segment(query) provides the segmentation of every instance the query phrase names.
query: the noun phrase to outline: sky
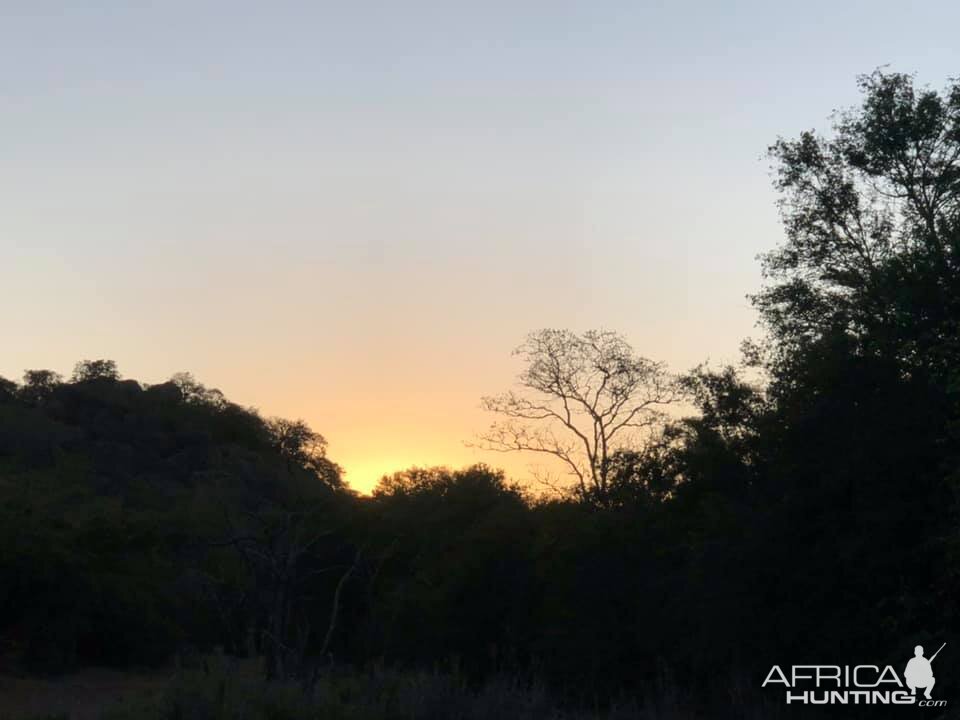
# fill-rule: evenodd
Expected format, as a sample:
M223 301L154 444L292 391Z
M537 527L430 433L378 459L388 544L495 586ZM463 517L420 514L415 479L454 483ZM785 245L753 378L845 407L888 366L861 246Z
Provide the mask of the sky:
M508 390L520 369L510 352L530 330L607 328L623 333L639 353L683 371L701 362L737 361L740 340L760 332L746 296L762 283L756 256L782 241L765 150L776 138L827 126L830 111L857 103L856 76L885 64L938 88L960 73L960 2L841 2L413 2L57 2L0 2L0 375L18 379L26 368L51 368L68 375L77 359L114 358L123 374L151 384L182 370L267 416L302 418L324 435L353 488L368 492L380 475L411 466L492 463L523 481L531 459L487 453L465 446L493 420L480 410L480 396Z

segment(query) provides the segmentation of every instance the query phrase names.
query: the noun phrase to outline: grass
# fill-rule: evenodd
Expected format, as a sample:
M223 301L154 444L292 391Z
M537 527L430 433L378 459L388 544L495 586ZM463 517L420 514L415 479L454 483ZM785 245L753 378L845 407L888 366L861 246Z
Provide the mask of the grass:
M0 678L0 720L492 720L500 717L506 720L692 720L706 716L694 712L692 703L674 688L661 686L644 699L628 698L603 710L575 709L562 706L542 685L505 674L494 676L479 688L469 686L459 674L453 672L400 670L378 667L362 670L332 667L325 670L309 690L294 682L266 683L259 662L220 656L206 661L203 668L150 675L93 670L54 680ZM735 700L729 710L729 717L770 720L777 714L770 708L756 708Z
M0 720L98 720L112 707L121 706L137 699L160 698L171 683L171 672L150 674L95 668L89 668L82 671L55 678L23 677L0 675Z

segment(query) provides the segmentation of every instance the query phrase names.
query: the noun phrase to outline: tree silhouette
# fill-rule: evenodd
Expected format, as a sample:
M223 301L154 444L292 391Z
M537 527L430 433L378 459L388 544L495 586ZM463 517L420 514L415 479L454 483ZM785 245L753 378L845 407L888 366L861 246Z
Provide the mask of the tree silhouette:
M781 139L771 147L787 242L762 260L768 284L754 299L774 342L774 364L789 375L789 366L802 356L806 348L833 333L845 333L855 344L856 353L888 357L900 365L904 373L950 373L957 367L960 306L960 82L942 92L915 88L911 76L877 71L859 80L865 98L860 108L839 114L830 138L806 131L795 141Z
M119 380L120 376L115 361L100 359L98 360L85 360L78 362L75 366L71 380L73 383L97 380L105 380L114 381Z
M19 390L21 398L30 403L40 403L51 395L55 388L59 386L63 380L62 376L54 371L47 369L35 369L25 371L22 385Z
M546 329L531 333L515 353L524 359L526 366L519 379L521 390L482 398L483 408L507 418L493 424L481 438L482 447L501 452L523 451L550 455L562 461L575 481L574 489L580 498L603 505L609 502L613 474L612 458L618 450L640 447L664 421L663 408L679 399L678 385L662 364L638 356L624 338L613 332L592 330L579 335L570 331Z
M323 436L312 430L304 420L291 421L281 418L274 418L267 421L267 427L276 450L284 457L296 464L311 471L330 487L339 487L343 485L341 468L327 458L327 442Z

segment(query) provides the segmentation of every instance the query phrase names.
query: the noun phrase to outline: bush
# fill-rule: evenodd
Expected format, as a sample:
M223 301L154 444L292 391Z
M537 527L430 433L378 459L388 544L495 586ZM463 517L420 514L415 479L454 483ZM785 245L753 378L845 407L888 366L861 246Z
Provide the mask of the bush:
M472 687L464 676L454 671L403 670L379 667L360 670L332 666L324 669L309 689L295 682L265 682L259 661L239 660L222 656L204 663L205 669L179 675L159 702L130 706L103 714L102 720L310 720L489 720L494 717L519 720L678 720L694 716L686 698L667 687L656 688L657 696L640 703L631 699L602 710L583 710L562 705L542 684L515 675L497 674L480 686Z

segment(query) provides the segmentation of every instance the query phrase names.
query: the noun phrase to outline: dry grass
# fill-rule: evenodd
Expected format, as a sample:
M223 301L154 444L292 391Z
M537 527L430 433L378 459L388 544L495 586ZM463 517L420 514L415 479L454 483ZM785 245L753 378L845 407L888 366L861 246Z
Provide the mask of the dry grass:
M660 682L634 697L626 697L604 709L565 707L542 684L510 674L496 675L479 687L470 687L459 673L377 667L362 669L337 666L326 667L309 690L297 682L265 682L260 659L239 659L218 655L205 658L199 666L148 674L125 671L91 669L54 679L24 678L0 674L0 720L495 720L697 720L726 718L768 720L783 717L780 709L749 693L749 684L734 693L718 712L706 713L664 676Z
M95 668L89 668L75 673L54 678L18 677L0 674L0 720L33 720L41 718L68 718L72 720L97 720L104 711L116 706L159 696L169 683L171 672L157 672L150 674Z

